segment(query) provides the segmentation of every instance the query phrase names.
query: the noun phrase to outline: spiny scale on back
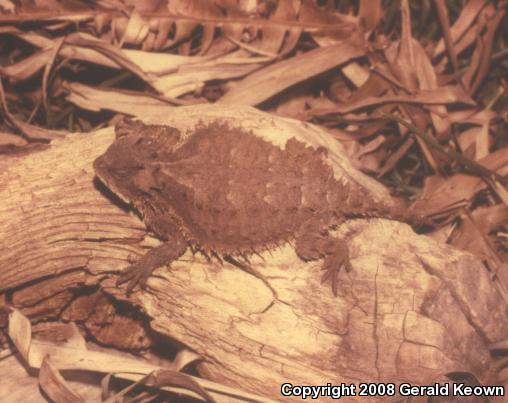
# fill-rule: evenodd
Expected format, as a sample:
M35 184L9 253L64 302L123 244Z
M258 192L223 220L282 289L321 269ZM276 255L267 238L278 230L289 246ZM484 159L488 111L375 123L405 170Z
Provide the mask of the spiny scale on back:
M177 259L190 246L209 255L230 256L247 256L294 239L296 252L303 261L324 258L325 276L331 277L332 287L336 292L336 276L341 266L349 268L347 248L344 242L328 234L329 229L351 216L390 216L390 208L380 203L374 203L365 194L351 188L335 178L332 169L326 161L326 150L313 148L294 138L289 139L283 149L252 133L218 122L208 126L199 126L191 133L184 136L177 129L162 125L146 125L138 121L125 120L116 126L117 140L94 163L95 171L102 182L125 201L130 202L139 212L148 228L166 243L150 251L140 260L125 270L120 281L129 281L129 290L138 282L144 283L153 269Z

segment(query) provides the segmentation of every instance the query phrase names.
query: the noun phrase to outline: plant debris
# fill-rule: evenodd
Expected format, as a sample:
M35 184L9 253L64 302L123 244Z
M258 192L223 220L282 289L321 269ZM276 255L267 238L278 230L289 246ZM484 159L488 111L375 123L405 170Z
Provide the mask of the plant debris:
M118 121L120 115L144 116L175 112L180 105L216 103L222 105L252 105L269 112L323 126L343 145L355 166L382 181L396 195L410 201L412 209L427 217L431 236L481 257L507 296L508 196L506 188L508 169L508 33L507 0L343 1L282 0L234 1L225 0L117 1L35 1L0 1L0 100L3 119L0 129L0 154L34 151L71 132L86 132ZM59 379L50 361L45 364L47 379ZM71 393L64 386L47 394Z

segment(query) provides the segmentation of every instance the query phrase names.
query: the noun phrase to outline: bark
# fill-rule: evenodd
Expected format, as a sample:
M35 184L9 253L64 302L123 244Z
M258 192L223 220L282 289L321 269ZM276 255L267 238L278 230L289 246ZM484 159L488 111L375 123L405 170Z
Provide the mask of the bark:
M148 236L141 220L94 179L92 162L113 140L113 129L105 129L84 135L77 134L53 142L48 149L23 156L4 158L0 161L0 243L3 252L0 256L0 291L11 304L21 308L35 320L63 317L68 320L85 320L84 310L91 298L82 295L99 287L102 293L135 305L151 319L149 325L153 330L177 340L203 356L200 373L209 379L274 399L281 399L280 384L287 382L297 385L356 384L357 396L362 382L406 382L429 385L444 373L452 371L471 371L484 382L488 379L490 362L488 345L508 337L508 308L482 264L473 256L414 233L407 224L383 219L360 219L344 223L337 232L348 241L353 271L342 274L337 298L333 296L328 284L321 284L320 261L305 263L298 258L290 244L251 258L252 266L264 277L264 281L235 267L188 252L168 269L158 268L149 280L147 290L128 296L114 285L117 272L158 242ZM273 131L276 138L291 125L292 132L335 147L333 140L313 127L246 109L229 108L225 119L240 115L247 128ZM369 191L372 197L388 197L385 189L353 169L337 147L331 156L337 173ZM184 130L199 117L205 120L218 114L216 109L196 108L152 121L166 121ZM124 331L100 333L112 344L128 347L129 327L136 325L130 320L122 323ZM343 401L363 401L364 397L354 396ZM147 332L136 329L136 339ZM146 338L139 344L146 348Z

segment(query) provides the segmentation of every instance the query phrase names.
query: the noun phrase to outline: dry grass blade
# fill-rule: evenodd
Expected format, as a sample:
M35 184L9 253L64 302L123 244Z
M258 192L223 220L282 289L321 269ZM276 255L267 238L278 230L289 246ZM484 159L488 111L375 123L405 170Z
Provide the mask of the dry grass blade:
M495 192L504 205L508 208L508 193L505 187L507 185L499 183L497 180L493 180L495 181L491 181L491 187Z
M45 49L9 66L1 67L0 71L3 76L19 80L25 80L33 76L45 66L46 66L51 59L51 55L52 53L51 49Z
M411 66L415 66L415 59L413 49L413 45L411 29L410 9L408 0L402 0L401 5L401 16L402 18L401 37L396 61L392 61L391 66L394 71L401 77L401 81L405 84L406 87L413 91L415 90L417 86L415 73ZM392 48L395 52L395 47Z
M34 140L51 141L52 139L61 138L65 134L57 131L52 131L48 130L23 122L15 117L10 113L6 103L5 94L1 78L0 79L0 100L4 115L5 115L7 120L15 127L19 130L29 139Z
M28 144L28 142L24 139L18 136L10 134L11 133L0 132L0 147L12 146L17 147L21 147Z
M206 81L219 80L224 80L242 77L258 69L267 61L266 57L249 58L249 60L229 56L197 65L190 65L183 67L175 74L168 74L154 79L152 83L159 93L167 97L176 97L190 93L200 93L205 85Z
M466 168L472 171L478 175L482 175L488 178L492 177L506 185L508 182L508 178L497 173L482 165L463 156L453 149L447 150L443 147L433 138L428 135L428 134L421 131L415 126L392 114L385 113L385 116L396 121L411 130L411 132L421 138L430 146L436 150L450 155Z
M82 108L93 111L98 111L106 109L125 114L130 114L135 110L143 114L162 113L160 114L168 113L173 107L171 103L148 94L131 91L103 88L90 87L79 83L65 82L61 86L68 91L67 97L69 101Z
M93 20L95 13L93 12L86 12L66 13L56 14L53 12L42 11L35 13L25 13L14 15L5 15L7 14L0 15L0 24L22 24L28 22L32 23L35 22L45 22L49 23L54 22L62 22L69 23L67 22L78 23Z
M52 393L66 393L64 384L59 383L57 391L54 384L48 382L60 382L57 374L51 368L93 371L105 373L114 373L116 377L137 382L145 376L154 372L161 375L153 380L153 384L160 385L163 390L203 400L209 399L210 393L217 395L224 394L249 401L269 401L269 400L206 380L194 377L181 373L176 373L172 368L162 368L143 361L97 351L87 350L85 345L72 342L68 344L60 344L32 339L31 322L17 310L12 310L9 315L8 334L27 365L33 368L42 368L47 357L51 358L51 365L43 378L46 385L51 388Z
M452 40L454 44L462 37L467 30L473 23L475 19L482 9L488 4L489 0L469 0L465 5L460 14L458 18L453 25L450 30L450 35ZM444 39L440 39L434 51L433 56L435 57L439 55L444 52L445 48L445 44Z
M51 53L49 60L46 64L43 75L41 88L42 94L42 102L47 115L50 113L50 110L48 102L48 86L49 78L51 71L52 67L59 52L65 40L65 37L61 37L56 41L55 46Z
M479 160L489 155L490 151L489 130L489 121L487 121L473 134L476 139L475 146L475 160Z
M473 95L477 91L480 85L485 78L489 68L491 59L493 42L495 33L499 24L502 20L506 12L502 4L506 7L506 2L501 2L500 6L493 17L487 23L487 31L482 38L482 46L476 49L482 49L480 61L473 84L471 86L470 91Z
M141 15L135 9L130 15L128 21L124 30L120 35L119 42L120 47L127 43L129 44L138 45L144 42L148 35L150 30L149 24L147 20L141 17Z
M381 177L394 168L397 163L407 152L414 142L414 139L408 137L401 146L397 150L397 151L390 155L390 156L386 161L383 166L379 168L378 177Z
M205 402L214 403L216 400L202 387L188 375L171 370L164 369L151 372L134 383L128 386L122 390L106 399L106 403L112 403L116 402L130 392L136 387L140 385L148 386L153 388L162 389L165 387L172 387L183 388L193 392ZM147 392L140 392L138 396L133 398L134 400L140 398ZM154 392L151 394L157 396ZM105 391L107 394L107 387Z
M120 66L125 68L133 73L149 84L151 80L150 78L141 68L126 57L123 52L116 47L88 35L80 34L74 34L67 38L68 43L79 46L92 49L108 57Z
M465 174L457 173L447 178L436 176L429 177L426 181L423 191L419 198L412 206L416 211L422 211L426 215L432 214L433 215L443 212L457 211L458 209L471 204L476 195L487 187L487 183L481 178ZM504 173L508 173L508 150L504 149L500 149L479 162L490 170Z
M437 90L441 87L438 84L438 77L430 60L422 46L417 41L413 40L413 47L415 55L416 73L419 85L422 90ZM449 133L450 127L450 123L447 118L448 112L446 106L442 105L429 106L430 116L431 120L436 132L436 137L440 137Z
M461 209L461 215L463 219L460 225L452 236L450 241L456 246L460 248L468 249L477 256L483 256L484 259L490 261L495 261L499 264L502 260L497 254L495 249L487 235L489 232L489 228L481 221L482 215L477 213L474 217L468 209L465 207ZM497 267L492 267L493 272L497 271Z
M41 388L52 401L65 403L84 402L86 401L69 386L56 367L52 363L50 357L45 357L42 363L39 374L39 383Z
M463 103L467 105L474 105L474 101L465 95L463 91L459 87L453 86L443 87L433 90L422 90L413 95L388 95L381 97L367 97L360 101L346 105L342 105L335 108L320 110L312 110L308 113L315 116L321 116L333 114L344 114L364 109L368 107L393 103L422 104L433 105Z
M237 86L220 99L219 103L232 104L257 105L288 88L296 84L348 62L349 61L365 55L365 50L360 47L345 42L324 48L319 48L308 52L302 55L298 58L293 58L281 61L250 75L239 83ZM337 56L330 58L330 54Z
M359 17L365 31L370 32L375 29L381 19L383 15L382 8L380 0L361 0L359 10Z
M438 15L441 25L443 33L443 36L450 59L454 72L457 73L458 69L458 64L457 57L454 50L452 38L450 30L449 19L448 12L444 0L435 0L437 7Z
M268 51L246 44L225 33L224 36L230 41L239 47L248 51L254 54L257 54L268 57L272 59L276 59L278 57L277 53L268 52Z
M203 398L206 402L213 402L215 401L208 392L191 377L182 373L165 369L162 369L151 373L145 383L146 385L153 386L160 388L171 386L183 387L194 392Z

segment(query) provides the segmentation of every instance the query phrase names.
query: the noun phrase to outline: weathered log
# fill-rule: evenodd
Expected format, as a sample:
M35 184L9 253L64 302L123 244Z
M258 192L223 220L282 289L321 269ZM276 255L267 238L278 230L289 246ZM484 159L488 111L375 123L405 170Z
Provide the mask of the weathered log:
M113 141L113 129L109 128L84 135L78 134L54 141L48 149L23 156L3 158L0 162L0 243L3 252L0 256L0 290L11 304L20 308L35 320L64 315L67 320L84 319L78 313L81 290L97 285L107 294L137 305L150 319L152 329L179 341L205 357L199 368L202 375L216 381L275 399L283 399L280 389L282 383L297 385L355 384L357 395L350 400L365 400L359 394L359 384L370 382L405 382L428 385L445 373L453 371L470 371L483 381L488 381L490 361L489 344L508 337L508 308L481 262L470 255L416 234L406 224L384 219L358 219L345 223L337 231L348 240L353 271L342 274L337 297L333 296L328 285L320 283L320 261L304 263L296 255L291 244L286 244L251 259L252 266L264 277L264 281L235 267L188 252L168 269L160 267L149 280L147 290L128 296L114 285L118 271L158 242L146 234L146 229L138 217L104 188L94 177L92 162ZM169 116L146 118L147 122L166 123L189 131L199 122L220 117L246 129L271 131L275 142L294 135L327 147L337 175L355 186L364 188L372 198L390 198L385 188L352 168L335 141L313 126L275 117L247 108L192 107L175 109ZM141 337L138 331L108 334L108 343L129 347L128 336Z

